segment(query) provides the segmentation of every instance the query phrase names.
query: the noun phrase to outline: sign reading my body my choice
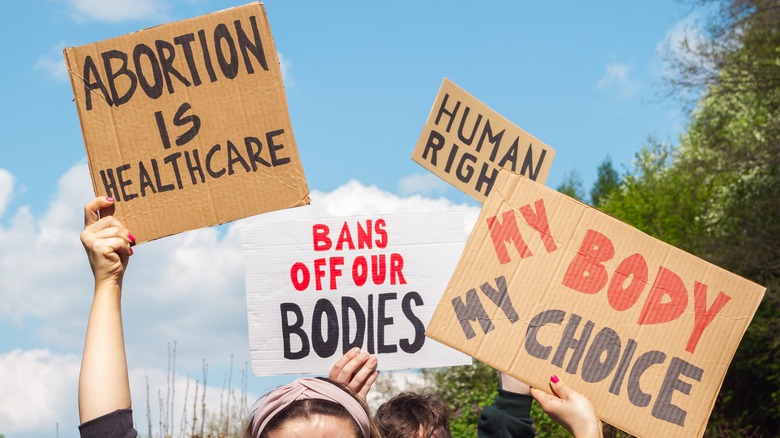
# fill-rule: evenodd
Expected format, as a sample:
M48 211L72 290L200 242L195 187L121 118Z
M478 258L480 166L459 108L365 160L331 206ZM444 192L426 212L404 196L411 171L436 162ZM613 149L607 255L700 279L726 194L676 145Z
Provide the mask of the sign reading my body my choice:
M636 436L702 436L729 363L766 289L655 239L607 215L523 177L503 170L483 207L456 270L429 325L427 334L535 387L547 389L550 374L557 374L592 401L599 417Z
M339 356L356 346L377 355L383 370L471 364L471 358L424 336L425 328L463 249L464 241L463 215L459 212L440 213L382 215L321 220L269 223L242 229L252 369L255 375L327 372Z
M292 131L277 53L263 4L254 3L199 17L154 27L115 38L64 50L83 133L95 194L116 198L116 216L124 222L140 243L191 229L219 224L264 212L308 204L308 189Z

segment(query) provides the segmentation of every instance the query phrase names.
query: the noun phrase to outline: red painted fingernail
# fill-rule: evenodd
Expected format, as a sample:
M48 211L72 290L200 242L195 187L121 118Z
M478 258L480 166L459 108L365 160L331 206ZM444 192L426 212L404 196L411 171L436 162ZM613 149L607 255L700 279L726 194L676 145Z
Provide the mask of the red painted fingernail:
M135 238L132 234L133 233L128 233L128 238L131 242L135 242L136 239Z
M114 202L114 198L112 197L106 197L106 199L105 197L106 201L110 202Z
M133 252L132 248L129 248L129 253L132 257L133 253Z
M559 382L559 378L555 375L551 375L550 379L553 384L555 384Z

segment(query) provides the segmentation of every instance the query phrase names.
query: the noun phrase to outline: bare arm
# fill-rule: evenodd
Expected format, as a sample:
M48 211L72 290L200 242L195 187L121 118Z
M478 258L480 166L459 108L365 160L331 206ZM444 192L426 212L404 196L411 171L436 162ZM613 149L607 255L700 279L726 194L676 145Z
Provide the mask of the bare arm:
M500 373L500 388L506 391L519 394L530 395L530 386L504 373Z
M79 379L79 416L82 423L119 409L131 408L128 372L125 351L121 311L121 293L122 281L129 257L132 253L131 244L133 239L121 222L106 214L113 206L113 199L99 196L85 206L85 226L81 239L87 254L94 277L95 284L93 301L89 317Z

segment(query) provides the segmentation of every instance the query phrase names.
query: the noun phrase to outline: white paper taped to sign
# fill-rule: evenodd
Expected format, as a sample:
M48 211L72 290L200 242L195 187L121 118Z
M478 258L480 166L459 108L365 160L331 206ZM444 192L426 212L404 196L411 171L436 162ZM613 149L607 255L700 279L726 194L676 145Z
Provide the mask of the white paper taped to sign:
M440 212L436 213L361 216L304 221L288 221L245 227L242 232L252 370L255 375L325 373L342 354L356 346L377 355L381 370L435 367L471 364L470 357L424 336L425 329L453 272L464 246L464 221L462 212Z

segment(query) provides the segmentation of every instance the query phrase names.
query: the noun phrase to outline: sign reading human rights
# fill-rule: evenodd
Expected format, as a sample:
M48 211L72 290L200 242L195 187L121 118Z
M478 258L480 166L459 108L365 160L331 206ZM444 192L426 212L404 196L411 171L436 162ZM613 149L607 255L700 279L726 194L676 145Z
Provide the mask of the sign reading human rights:
M547 390L550 374L557 374L592 401L599 417L636 436L702 436L729 363L764 294L765 288L655 239L607 215L522 176L502 171L483 208L454 274L428 326L427 335L468 354L535 387Z
M155 27L119 37L64 50L82 129L95 193L116 199L116 216L132 230L139 243L191 229L223 223L264 212L308 204L308 189L290 122L277 52L263 5L254 3L207 15Z
M524 175L537 182L545 183L556 151L505 118L464 90L445 78L412 155L413 160L465 193L480 202L484 202L494 186L499 170L503 168Z
M382 370L447 366L471 364L471 357L425 337L425 328L453 271L464 244L464 226L462 212L380 215L328 219L312 221L292 221L246 226L242 231L252 369L255 375L272 375L296 373L321 373L328 370L339 356L356 346L378 356Z

